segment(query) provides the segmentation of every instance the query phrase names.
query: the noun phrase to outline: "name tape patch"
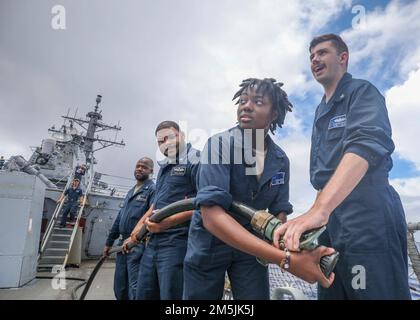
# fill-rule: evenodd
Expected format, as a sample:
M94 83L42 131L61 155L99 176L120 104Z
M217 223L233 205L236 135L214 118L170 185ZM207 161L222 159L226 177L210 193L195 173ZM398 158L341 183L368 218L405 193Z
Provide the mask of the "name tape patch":
M145 201L147 200L147 196L145 195L140 194L134 199L137 201Z
M329 121L328 130L336 128L345 127L346 123L346 115L344 114L345 115L341 115L334 117Z
M173 167L171 171L171 176L184 176L186 173L186 169L188 169L184 166L175 166L177 167Z
M285 182L285 172L278 172L273 176L271 180L271 184L272 186L284 184Z

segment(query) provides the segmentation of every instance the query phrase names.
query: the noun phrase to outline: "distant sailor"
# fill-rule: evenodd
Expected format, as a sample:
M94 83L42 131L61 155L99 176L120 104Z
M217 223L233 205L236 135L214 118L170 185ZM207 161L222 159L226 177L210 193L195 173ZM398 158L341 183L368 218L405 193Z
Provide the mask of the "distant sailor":
M76 216L79 205L83 200L83 192L80 187L80 179L74 178L72 182L72 186L64 191L61 195L57 202L58 203L62 202L67 197L67 201L64 205L62 211L62 215L60 223L60 227L64 228L66 226L67 218L70 212L70 221L74 221Z
M86 172L87 168L85 164L80 165L76 166L75 170L74 177L82 181L82 179Z
M124 200L123 205L109 233L103 253L107 257L116 239L119 238L118 245L122 245L123 241L128 238L136 225L146 212L150 208L155 191L155 184L150 177L153 172L154 165L153 160L147 157L142 157L136 164L134 175L137 181L136 185L130 190ZM140 261L143 254L144 248L144 244L140 244L131 250L129 254L118 253L116 259L116 267L114 277L114 291L115 297L119 300L133 300L136 295L137 280Z

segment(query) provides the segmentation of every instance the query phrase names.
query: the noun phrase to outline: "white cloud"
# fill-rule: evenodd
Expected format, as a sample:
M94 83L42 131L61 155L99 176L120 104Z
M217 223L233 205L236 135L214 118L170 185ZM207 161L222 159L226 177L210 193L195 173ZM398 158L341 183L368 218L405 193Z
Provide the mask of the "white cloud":
M113 123L120 119L123 130L121 134L128 145L122 150L109 149L97 154L100 171L131 177L133 164L140 155L155 155L156 147L153 134L157 122L169 119L188 121L188 130L199 129L209 134L213 129L225 129L235 124L235 107L231 99L241 80L247 77L273 77L285 83L285 88L291 99L319 96L321 88L309 73L308 42L344 10L350 10L351 1L328 0L290 1L261 0L257 1L181 1L128 2L121 6L112 1L92 1L83 4L83 11L74 1L62 1L68 12L68 31L56 32L45 27L51 7L32 3L9 5L7 14L0 11L1 21L10 27L0 30L0 112L8 117L2 117L1 140L0 152L19 152L36 143L40 143L48 127L62 114L70 107L79 107L79 114L84 115L91 107L97 93L103 94L103 121ZM359 67L364 58L374 57L371 70L382 73L388 59L389 48L399 47L404 54L397 64L388 67L406 75L418 63L420 55L418 34L419 26L419 1L406 4L394 2L385 9L369 13L367 31L348 30L344 34L351 47L351 66ZM295 105L295 111L286 118L287 137L279 136L279 144L287 153L291 161L291 197L296 213L301 213L309 208L314 198L314 192L309 182L309 163L310 137L302 130L302 119L307 116L299 105ZM404 146L398 135L404 120L399 110L397 116L391 114L398 151ZM400 151L415 160L416 154L408 154L409 144Z
M207 125L215 125L225 123L227 128L234 123L234 107L229 102L241 80L248 77L273 77L282 82L291 99L302 98L309 93L318 95L320 87L312 78L308 78L309 69L308 46L310 39L327 23L345 9L349 8L351 1L298 1L288 2L287 7L283 2L262 0L242 5L236 12L226 10L223 32L218 35L216 41L203 38L200 44L208 54L205 59L215 62L207 67L205 61L196 61L197 67L191 69L191 77L201 79L203 71L199 66L205 66L207 83L205 87L196 87L194 96L205 96L209 91L218 93L209 97L210 101L201 101L206 110L217 111L207 120ZM290 158L291 166L290 199L294 207L294 217L305 212L314 201L315 193L309 181L309 167L310 137L303 133L302 118L306 116L296 104L294 112L287 115L285 126L288 133L285 139L282 134L274 139L285 151Z
M415 178L401 179L392 179L391 183L400 195L404 208L406 216L406 220L409 222L420 222L420 176Z
M396 147L396 152L402 158L414 163L417 169L420 170L420 151L416 143L416 138L420 136L420 127L417 122L420 117L420 110L418 106L418 88L420 88L420 40L419 36L420 26L420 1L392 1L384 8L378 8L367 12L365 27L361 29L348 29L342 33L344 40L349 44L350 52L350 72L367 79L375 79L376 85L380 85L384 82L394 84L385 94L390 119L393 130L393 137ZM409 178L407 179L396 179L392 181L395 187L400 194L406 211L407 220L420 221L420 178Z
M396 151L401 157L413 162L418 170L420 170L420 149L415 141L420 135L420 129L419 122L420 116L419 99L420 77L420 68L410 73L407 80L402 84L393 87L386 92L386 98L388 106L389 114L393 129L393 137L396 147ZM418 194L420 197L420 192Z
M289 218L294 218L301 214L305 213L313 203L315 199L316 193L311 184L310 185L309 172L310 142L310 138L298 132L294 132L285 139L274 138L274 140L287 154L290 160L290 200L294 208L294 212Z
M318 86L312 78L308 79L309 67L309 59L308 46L312 37L333 18L344 9L348 9L351 1L336 1L332 0L316 1L289 1L286 6L284 1L261 0L243 4L234 11L223 11L225 4L219 9L224 13L218 24L224 26L216 37L202 38L200 44L206 53L206 60L214 62L209 66L203 61L197 60L199 68L191 68L197 72L197 77L201 78L203 65L212 74L218 75L210 80L225 84L225 89L236 87L245 77L273 77L280 81L285 83L285 88L290 94L301 97ZM231 98L231 92L226 96Z
M14 143L11 143L7 141L7 134L5 133L2 134L0 131L0 136L2 136L2 139L0 147L0 155L4 157L5 160L9 159L11 156L20 155L24 156L27 160L28 159L32 152L31 152L29 147L23 147Z
M414 70L419 60L413 59L413 55L418 57L420 53L420 40L419 36L420 24L420 1L392 1L383 9L379 7L372 11L367 11L365 23L363 28L351 28L342 33L344 40L348 43L350 50L350 69L355 69L368 78L375 76L379 76L384 80L388 80L396 75L401 78L405 78L408 71Z

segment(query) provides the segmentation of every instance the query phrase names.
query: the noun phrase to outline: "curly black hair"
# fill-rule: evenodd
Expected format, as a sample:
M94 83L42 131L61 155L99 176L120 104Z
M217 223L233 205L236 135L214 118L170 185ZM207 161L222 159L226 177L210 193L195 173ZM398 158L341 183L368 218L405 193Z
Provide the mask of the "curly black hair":
M282 127L287 111L291 112L293 107L291 103L288 99L287 93L282 89L283 83L279 82L276 82L276 79L272 78L256 79L258 78L249 78L242 81L239 91L235 94L232 100L238 99L235 104L239 104L242 93L249 88L255 88L256 92L263 95L267 95L271 99L273 108L274 108L278 111L278 115L276 119L270 124L270 130L273 134L277 127L277 126Z

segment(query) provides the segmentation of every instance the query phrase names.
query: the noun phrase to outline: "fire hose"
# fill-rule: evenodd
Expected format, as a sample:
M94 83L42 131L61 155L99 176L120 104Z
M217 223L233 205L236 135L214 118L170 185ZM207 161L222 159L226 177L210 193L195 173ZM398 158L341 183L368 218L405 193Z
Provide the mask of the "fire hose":
M229 211L238 214L251 221L252 228L268 242L272 243L274 231L283 223L281 221L266 211L256 210L244 204L233 201ZM174 214L195 209L194 202L194 198L182 200L173 203L163 208L158 210L150 217L150 221L155 222L159 222ZM317 239L321 233L325 230L325 226L320 228L309 230L302 234L300 241L300 249L305 250L314 250L317 246ZM333 254L322 257L320 261L320 267L324 275L328 277L333 270L338 261L339 253L335 251ZM83 292L80 296L79 300L84 300L97 273L108 256L102 256L96 265L89 278L86 282L79 285L75 288L73 292L85 285ZM138 242L144 241L148 233L145 225L143 225L137 237ZM123 247L119 246L110 249L109 254L118 253L123 251ZM133 242L128 245L128 249L134 248L137 244ZM281 238L280 242L284 241Z

